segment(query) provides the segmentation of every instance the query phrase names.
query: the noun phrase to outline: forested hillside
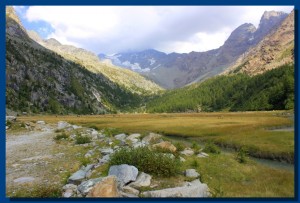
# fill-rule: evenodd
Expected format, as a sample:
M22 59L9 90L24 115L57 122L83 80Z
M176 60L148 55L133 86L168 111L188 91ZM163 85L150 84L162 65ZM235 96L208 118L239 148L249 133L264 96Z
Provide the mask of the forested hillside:
M259 75L252 77L245 74L241 74L226 76L223 75L212 78L202 83L167 92L164 94L154 99L147 104L147 111L152 113L157 112L183 112L220 111L224 110L235 111L274 110L287 109L294 109L294 65L285 65L275 69L271 70Z

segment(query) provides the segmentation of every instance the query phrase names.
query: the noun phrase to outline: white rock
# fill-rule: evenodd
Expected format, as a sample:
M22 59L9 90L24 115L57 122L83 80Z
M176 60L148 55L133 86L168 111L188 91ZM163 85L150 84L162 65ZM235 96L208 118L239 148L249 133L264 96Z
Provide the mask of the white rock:
M128 185L135 188L145 187L150 186L151 182L152 176L143 172L141 172L137 178L136 181L133 182Z
M41 125L45 125L46 124L45 121L37 121L36 123Z
M199 177L201 175L194 169L188 169L185 171L185 175L186 177L195 178Z
M180 153L187 156L191 156L194 155L194 151L192 149L188 148L185 148L187 149L183 149L185 150L180 152Z

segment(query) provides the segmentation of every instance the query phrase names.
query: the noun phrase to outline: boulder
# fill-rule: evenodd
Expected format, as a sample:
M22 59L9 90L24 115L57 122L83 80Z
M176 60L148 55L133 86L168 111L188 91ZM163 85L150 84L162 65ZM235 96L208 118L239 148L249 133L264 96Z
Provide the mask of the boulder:
M187 148L180 152L181 154L186 156L190 156L194 155L194 151L190 148Z
M136 134L132 134L127 137L126 140L129 140L133 143L137 142L138 140L141 136L141 134L135 133Z
M150 191L143 192L142 195L144 197L209 197L210 195L209 190L206 184L202 184L198 179L196 180L191 182L181 187L169 188L160 190Z
M87 196L88 197L119 197L120 195L117 188L118 184L117 185L117 180L115 176L110 176L103 178L101 181L96 184L95 185L89 192Z
M71 126L70 124L64 121L59 121L57 127L57 129L64 129Z
M186 161L183 157L179 157L180 161L181 162L185 162Z
M185 176L188 177L193 178L197 178L201 175L194 169L187 169L185 172Z
M127 135L123 133L121 134L119 134L114 136L115 138L116 139L122 141L124 141L126 139Z
M99 160L100 165L101 164L107 163L110 159L110 155L108 154L104 156Z
M144 141L144 142L153 144L158 143L161 141L162 141L161 138L162 136L158 134L153 133L149 133L149 135L148 135L141 140Z
M94 178L96 179L91 179L83 182L77 187L78 193L79 191L82 195L86 196L96 183L100 182L100 180L101 182L103 178Z
M164 141L157 144L155 144L151 147L155 148L159 148L170 151L170 152L174 152L176 151L176 147L170 142L166 141Z
M70 197L74 197L76 195L77 187L76 185L72 184L68 184L64 186L63 186L62 190L63 189L62 197L68 198Z
M202 158L210 157L209 156L207 153L203 152L202 152L198 154L197 157Z
M46 124L45 121L37 121L36 123L40 125L45 125Z
M77 185L81 183L86 177L86 175L94 166L95 165L91 164L84 167L83 167L79 170L71 175L68 180L68 183L71 183Z
M143 172L141 172L137 178L136 181L133 182L129 184L129 186L135 188L146 187L150 186L151 182L152 176Z
M139 142L133 143L132 147L134 148L143 147L147 146L149 144L143 141L141 142Z
M121 164L123 165L115 165L110 167L109 170L109 175L113 175L117 177L118 181L121 183L121 187L122 186L129 182L134 181L136 180L138 173L138 169L134 166L129 165L125 164Z
M106 155L111 154L115 151L111 148L102 148L98 150L102 153L100 154Z
M129 186L126 186L122 188L122 190L124 193L136 196L138 196L140 192L138 192L140 191L136 189Z
M13 116L6 116L6 121L16 121L17 117Z

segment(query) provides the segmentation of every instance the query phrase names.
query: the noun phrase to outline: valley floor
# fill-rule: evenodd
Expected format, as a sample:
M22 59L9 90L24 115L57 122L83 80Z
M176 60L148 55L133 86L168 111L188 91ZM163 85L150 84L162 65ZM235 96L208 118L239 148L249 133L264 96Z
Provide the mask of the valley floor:
M273 159L293 163L294 149L294 131L289 129L294 126L293 112L281 111L274 111L270 112L253 112L219 113L177 114L131 114L80 116L26 116L17 118L22 123L35 123L40 120L46 121L48 128L42 129L37 133L24 130L18 131L11 129L7 130L6 153L6 168L7 196L23 196L24 185L21 181L33 178L35 180L25 183L26 187L40 187L52 185L63 186L61 180L69 176L79 168L83 161L78 154L84 155L90 148L86 146L75 146L67 142L54 143L53 138L56 134L53 127L60 121L66 121L74 125L79 125L114 134L121 133L140 133L144 135L150 132L154 132L168 135L164 139L174 142L170 136L179 136L183 139L192 138L204 143L211 141L221 146L233 148L237 150L242 147L247 147L251 156ZM243 164L239 163L236 159L236 152L230 154L211 154L206 158L198 159L194 156L185 157L186 161L183 168L194 168L201 173L201 181L207 184L214 197L294 197L294 171L289 169L269 167L254 161L250 160ZM288 127L289 130L279 130ZM38 181L39 186L35 186Z

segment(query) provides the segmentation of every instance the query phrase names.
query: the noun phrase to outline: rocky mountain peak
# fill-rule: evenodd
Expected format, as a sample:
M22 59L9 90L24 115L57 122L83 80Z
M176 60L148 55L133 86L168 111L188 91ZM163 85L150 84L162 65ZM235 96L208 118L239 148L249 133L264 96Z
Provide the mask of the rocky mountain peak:
M18 23L19 24L21 24L21 22L15 11L15 9L11 6L7 6L6 9L6 17L8 17L12 19Z
M261 19L261 21L264 20L268 20L273 17L275 17L286 16L287 14L281 11L265 11Z
M53 46L57 46L62 45L59 41L53 38L50 38L44 41L48 42L47 43Z

